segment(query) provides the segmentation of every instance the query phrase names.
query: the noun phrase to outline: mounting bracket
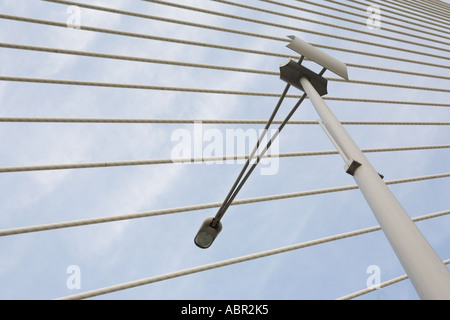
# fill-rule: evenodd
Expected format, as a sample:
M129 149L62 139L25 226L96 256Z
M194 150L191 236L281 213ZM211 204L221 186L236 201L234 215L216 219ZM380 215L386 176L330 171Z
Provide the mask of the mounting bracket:
M298 89L305 91L300 82L300 78L304 77L308 79L320 96L327 95L327 88L328 80L322 76L303 66L297 63L291 59L285 63L280 66L280 79L288 83Z

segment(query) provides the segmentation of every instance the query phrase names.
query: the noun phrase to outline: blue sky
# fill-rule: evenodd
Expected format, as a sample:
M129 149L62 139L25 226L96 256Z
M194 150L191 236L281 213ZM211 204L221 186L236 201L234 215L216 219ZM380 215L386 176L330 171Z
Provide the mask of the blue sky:
M359 190L231 206L223 219L224 229L210 249L202 250L194 246L193 238L203 220L217 213L212 209L5 237L0 238L0 299L51 299L350 231L378 225ZM0 178L1 202L1 229L170 208L223 201L243 164L166 164L162 165L14 173L2 173ZM96 299L333 299L366 288L367 266L380 266L382 282L405 273L381 231L361 236L320 245L101 296ZM6 117L250 119L268 119L277 101L277 97L263 97L6 82L0 82L0 116ZM170 139L174 131L181 128L193 133L193 125L165 124L78 124L4 123L0 127L1 167L10 166L169 158L175 143ZM166 86L281 93L286 85L277 76L242 73L14 50L1 48L0 75L12 76L143 84ZM4 20L0 20L0 38L2 42L276 71L286 58L235 52ZM257 169L238 195L239 199L356 184L343 170L344 163L338 155L279 159L279 171L274 175L261 175ZM287 43L90 10L81 9L81 24L90 26L290 54ZM448 60L428 57L280 28L235 20L142 1L113 0L88 2L109 7L282 37L294 34L309 42L449 65ZM448 126L345 126L361 148L373 148L448 144ZM411 121L450 121L449 108L329 101L329 105L340 120ZM449 172L449 149L368 154L369 161L389 180ZM389 186L410 216L414 217L448 209L449 178ZM447 103L449 93L334 82L329 82L329 96ZM314 30L418 50L415 46L240 8L210 1L182 1L189 5ZM288 125L280 135L279 152L291 152L335 149L318 125ZM64 22L68 19L67 6L43 1L6 1L0 3L0 13ZM442 88L448 88L448 80L444 80L349 68L350 79ZM347 63L362 64L427 73L448 74L448 70L337 51L327 50L329 54ZM416 224L442 259L450 258L449 240L450 217L446 216ZM419 299L408 280L360 297L364 299ZM306 18L340 24L376 34L394 35L383 29L388 20L382 20L382 30L370 30L364 24L356 25L303 12ZM72 265L80 266L82 289L68 289L66 268ZM318 117L309 101L305 101L292 119L315 121ZM264 125L203 125L205 129L262 129ZM246 4L298 15L297 11L253 0ZM297 100L289 98L284 101L277 118L282 120ZM288 1L293 5L335 13L296 1ZM426 50L432 53L447 55L442 51ZM419 41L399 34L399 38ZM293 87L289 93L301 93Z

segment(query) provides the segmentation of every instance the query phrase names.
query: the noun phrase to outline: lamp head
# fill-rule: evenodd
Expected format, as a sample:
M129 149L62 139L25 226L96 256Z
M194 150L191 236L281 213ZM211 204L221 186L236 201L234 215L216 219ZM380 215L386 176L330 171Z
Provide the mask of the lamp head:
M215 218L211 217L205 220L202 224L194 239L195 244L200 248L204 249L209 248L215 239L222 229L222 225L220 221L219 222L216 227L212 227L211 225L214 219Z

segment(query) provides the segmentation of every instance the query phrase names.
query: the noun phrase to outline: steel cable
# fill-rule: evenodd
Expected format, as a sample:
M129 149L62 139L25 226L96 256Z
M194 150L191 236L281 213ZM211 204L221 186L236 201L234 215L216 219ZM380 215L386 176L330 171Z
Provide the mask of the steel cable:
M233 258L199 266L155 276L97 289L60 298L57 300L74 300L85 299L97 296L132 288L157 282L171 279L218 268L262 258L291 251L296 250L331 242L352 237L366 234L381 230L380 226L376 226L334 235L279 248L278 248L255 253L239 257ZM412 221L424 220L434 218L437 214L429 214L417 218L413 218ZM450 213L450 211L446 211L438 213L439 216L445 215Z
M206 209L219 208L224 202L217 202L173 208L164 209L135 213L84 219L61 222L39 225L13 228L0 230L0 237L28 233L44 231L81 226L112 222L172 214L186 212L197 211ZM288 193L235 200L230 205L239 205L278 200L331 193L358 189L358 185L343 186ZM435 179L446 178L450 177L450 173L438 174L385 181L387 185L407 183Z

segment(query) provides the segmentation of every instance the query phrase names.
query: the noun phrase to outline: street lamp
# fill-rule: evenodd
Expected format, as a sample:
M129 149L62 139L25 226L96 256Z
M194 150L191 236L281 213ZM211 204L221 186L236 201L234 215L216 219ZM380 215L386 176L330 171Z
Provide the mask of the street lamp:
M328 69L348 81L347 69L346 65L300 39L294 36L289 36L291 42L286 46L320 65L325 68L318 74L292 61L280 65L280 79L305 92L321 118L319 122L345 162L345 171L353 176L403 267L420 297L424 299L450 299L450 272L410 218L404 209L384 182L381 175L374 169L368 160L321 97L327 93L326 80L322 74Z

